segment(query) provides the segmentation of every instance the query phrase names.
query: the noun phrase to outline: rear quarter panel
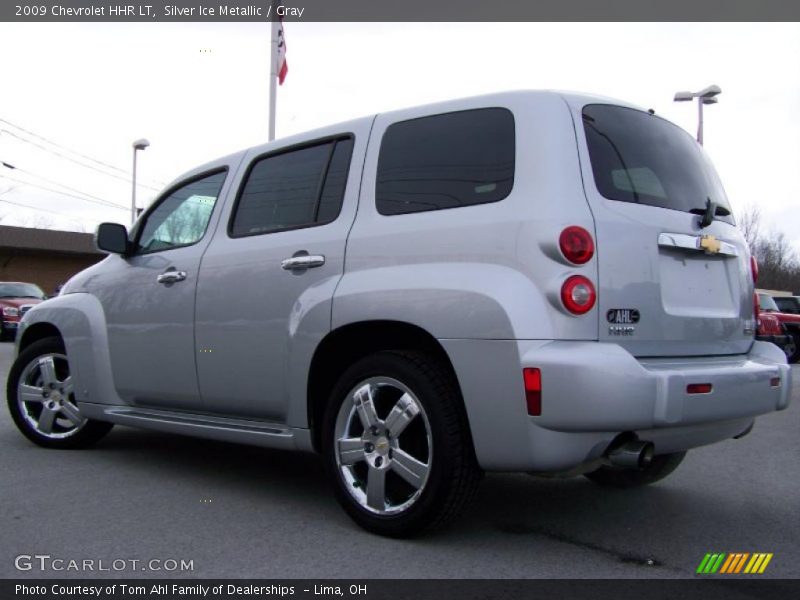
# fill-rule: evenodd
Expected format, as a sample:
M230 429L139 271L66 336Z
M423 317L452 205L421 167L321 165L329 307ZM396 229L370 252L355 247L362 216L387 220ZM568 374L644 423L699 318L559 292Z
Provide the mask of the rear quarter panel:
M522 92L476 98L379 115L374 125L366 157L357 217L347 242L345 272L334 297L332 327L373 319L404 321L422 327L437 338L506 339L597 339L597 316L594 310L577 319L560 308L559 293L562 282L576 272L594 278L597 270L593 260L579 268L566 262L558 250L558 234L567 225L579 225L593 232L592 217L583 194L572 119L565 103L554 93ZM509 196L499 202L411 214L387 216L378 213L375 202L376 172L381 141L387 128L395 122L453 111L491 107L505 107L514 114L516 138L514 186Z

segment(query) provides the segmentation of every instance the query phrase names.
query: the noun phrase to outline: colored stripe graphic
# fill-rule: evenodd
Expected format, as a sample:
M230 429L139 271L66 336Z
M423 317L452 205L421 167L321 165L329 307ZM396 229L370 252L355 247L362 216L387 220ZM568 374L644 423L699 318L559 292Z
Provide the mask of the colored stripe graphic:
M706 566L710 560L711 556L711 554L707 553L699 565L696 571L697 574L704 573L704 571Z
M749 553L744 553L736 566L734 573L740 573L745 564L745 563L747 559L750 555Z
M752 555L752 557L750 561L744 571L744 573L749 573L753 572L753 568L755 567L757 562L759 562L761 555L757 553Z
M726 555L725 553L720 553L718 558L714 564L711 568L710 573L716 573L721 565Z
M773 556L773 553L768 553L762 563L758 572L760 574L764 572L765 571L767 566L771 560Z
M737 555L733 554L729 554L727 559L722 566L719 573L728 573L729 570L736 561Z
M716 574L726 557L726 553L715 553L706 555L697 570L697 573L710 574Z
M742 573L747 574L762 574L766 569L773 556L773 553L706 553L696 570L696 574L738 574Z

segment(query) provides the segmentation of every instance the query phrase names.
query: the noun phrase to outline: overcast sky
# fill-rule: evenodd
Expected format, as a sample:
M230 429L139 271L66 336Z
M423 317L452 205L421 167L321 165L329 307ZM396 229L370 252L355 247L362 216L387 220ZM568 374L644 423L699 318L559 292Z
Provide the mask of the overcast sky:
M278 94L277 137L363 115L423 103L511 89L562 89L599 93L648 107L695 134L697 105L672 102L673 93L718 84L723 90L719 103L706 108L705 142L736 211L757 204L768 224L781 230L800 247L800 24L481 24L383 24L289 23L285 25L289 74ZM268 24L0 24L0 160L18 167L16 171L0 166L0 183L0 222L92 231L99 221L129 222L131 142L143 136L153 145L139 156L139 179L157 188L199 163L267 140ZM138 197L145 203L157 192L142 186ZM42 187L57 189L95 202L45 191ZM66 156L95 168L84 168Z

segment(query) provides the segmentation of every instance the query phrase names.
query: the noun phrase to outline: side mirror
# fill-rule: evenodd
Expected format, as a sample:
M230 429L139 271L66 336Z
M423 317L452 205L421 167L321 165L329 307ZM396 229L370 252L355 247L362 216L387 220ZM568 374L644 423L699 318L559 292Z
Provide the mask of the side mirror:
M123 225L116 223L103 223L98 226L95 237L95 245L99 250L117 254L124 255L128 253L130 246L127 230Z

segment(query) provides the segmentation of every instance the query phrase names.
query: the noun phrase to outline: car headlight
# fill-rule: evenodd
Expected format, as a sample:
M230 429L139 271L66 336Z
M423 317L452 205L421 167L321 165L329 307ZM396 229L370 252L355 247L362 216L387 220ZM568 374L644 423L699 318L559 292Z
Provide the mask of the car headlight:
M19 309L15 307L3 307L3 316L5 316L14 317L19 316Z

